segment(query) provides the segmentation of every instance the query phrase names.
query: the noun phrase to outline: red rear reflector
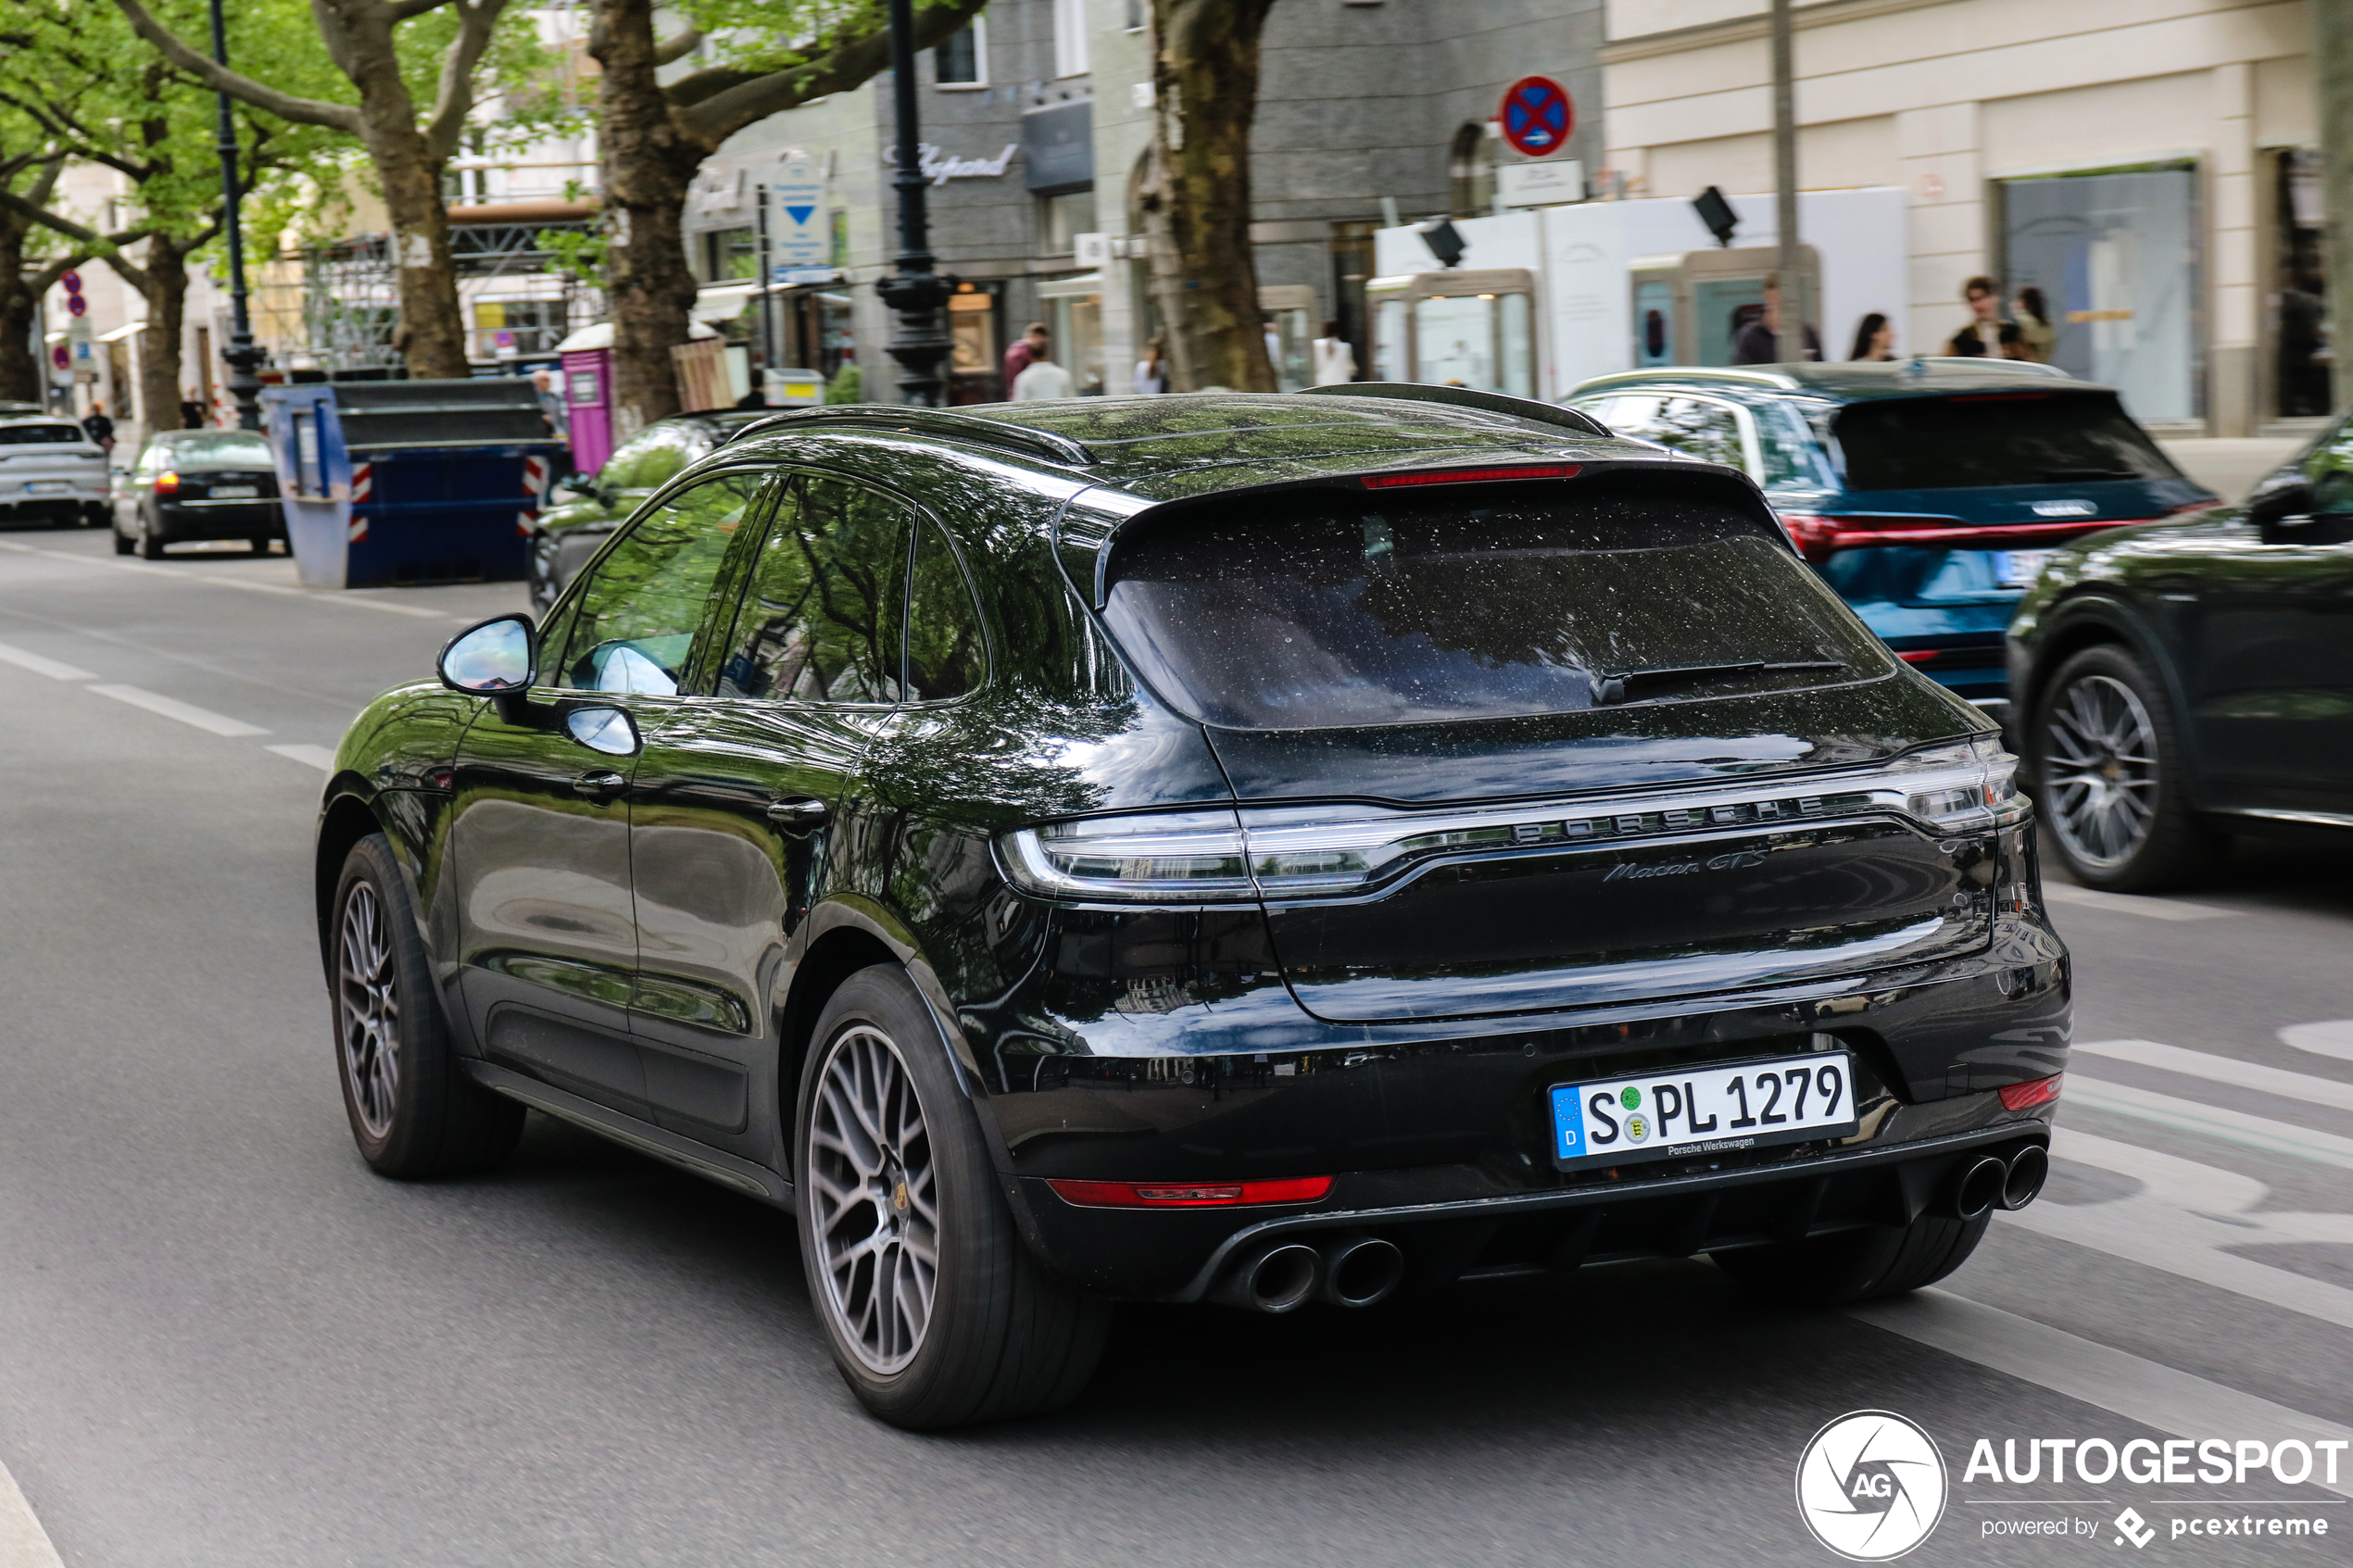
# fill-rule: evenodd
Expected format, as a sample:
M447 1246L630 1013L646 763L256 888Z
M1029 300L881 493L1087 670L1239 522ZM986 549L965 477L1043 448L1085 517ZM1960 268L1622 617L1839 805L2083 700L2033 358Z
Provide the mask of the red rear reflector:
M1064 1200L1076 1206L1166 1208L1315 1202L1327 1196L1334 1178L1319 1176L1231 1183L1190 1184L1111 1182L1051 1178L1048 1183Z
M1898 652L1899 659L1905 662L1919 663L1933 659L1944 650L1936 649L1917 649Z
M2042 1079L2004 1086L1997 1091L2001 1104L2006 1110L2015 1111L2057 1100L2059 1097L2063 1073Z
M1466 483L1575 477L1580 471L1581 464L1549 464L1413 471L1364 477L1364 487L1373 489Z

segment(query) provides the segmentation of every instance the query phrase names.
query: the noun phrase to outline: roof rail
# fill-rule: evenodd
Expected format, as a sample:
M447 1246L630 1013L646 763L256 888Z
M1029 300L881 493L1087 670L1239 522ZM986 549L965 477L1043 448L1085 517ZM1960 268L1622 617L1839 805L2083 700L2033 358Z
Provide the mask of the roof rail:
M1089 467L1094 460L1081 445L1059 434L948 409L909 405L857 405L824 407L783 412L744 425L722 445L738 443L755 436L827 425L871 429L889 429L1016 451L1059 464Z
M1409 383L1363 382L1336 383L1301 390L1309 395L1383 397L1466 407L1564 427L1587 434L1610 435L1610 432L1583 413L1548 403L1464 387Z
M2071 373L2054 364L1983 357L1948 356L1916 356L1909 357L1908 362L1923 366L1935 365L1967 366L2043 375L2073 380Z

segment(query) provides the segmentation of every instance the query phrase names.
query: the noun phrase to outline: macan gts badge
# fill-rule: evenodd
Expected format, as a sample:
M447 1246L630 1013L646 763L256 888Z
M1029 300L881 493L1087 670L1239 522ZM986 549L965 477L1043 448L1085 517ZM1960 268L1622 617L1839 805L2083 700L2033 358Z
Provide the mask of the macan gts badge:
M757 420L651 491L535 617L497 617L451 642L437 673L379 697L345 737L319 824L316 902L346 1103L362 1156L401 1179L491 1170L510 1156L526 1107L573 1122L795 1213L812 1305L850 1391L883 1421L926 1429L1055 1409L1086 1386L1116 1301L1213 1302L1254 1312L1344 1310L1532 1271L1698 1253L1760 1295L1825 1304L1919 1287L1960 1266L1998 1209L2031 1202L2041 1186L2070 1026L2070 960L2042 909L2031 808L1982 714L1897 660L1804 562L1744 475L1611 437L1579 413L1460 389L1360 384L1302 394L809 410Z

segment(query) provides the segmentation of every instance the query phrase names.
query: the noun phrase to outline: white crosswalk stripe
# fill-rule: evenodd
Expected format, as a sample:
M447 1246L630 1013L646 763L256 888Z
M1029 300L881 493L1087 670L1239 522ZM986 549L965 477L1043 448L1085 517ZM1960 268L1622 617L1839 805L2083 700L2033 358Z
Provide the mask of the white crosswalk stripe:
M2257 1063L2144 1040L2129 1039L2076 1043L2073 1052L2132 1062L2345 1110L2353 1110L2353 1084L2295 1073Z

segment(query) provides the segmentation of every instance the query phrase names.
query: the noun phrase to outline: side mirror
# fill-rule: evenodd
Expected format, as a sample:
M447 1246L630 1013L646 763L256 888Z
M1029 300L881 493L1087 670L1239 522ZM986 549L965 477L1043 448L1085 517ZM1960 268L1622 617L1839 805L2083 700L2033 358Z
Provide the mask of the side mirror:
M573 740L592 750L610 756L630 756L639 751L641 741L630 714L616 707L579 707L567 709L563 721L564 728Z
M2247 508L2247 521L2267 533L2310 521L2318 507L2313 488L2299 478L2282 480L2260 488L2250 498Z
M526 691L535 678L538 646L533 621L527 615L514 614L490 619L459 633L444 647L436 663L440 679L449 689L474 696L503 696Z
M594 482L591 476L577 472L563 475L551 487L551 498L570 499L594 495Z

